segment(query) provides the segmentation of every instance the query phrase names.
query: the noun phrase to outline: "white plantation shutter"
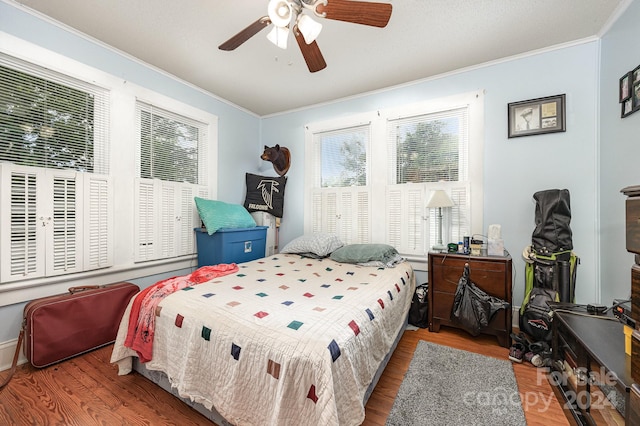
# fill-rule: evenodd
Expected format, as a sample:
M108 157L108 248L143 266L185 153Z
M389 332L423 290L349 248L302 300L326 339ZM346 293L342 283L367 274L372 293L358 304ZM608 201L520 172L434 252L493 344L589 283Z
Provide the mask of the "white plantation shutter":
M428 236L425 232L428 228L425 213L425 190L423 185L410 184L406 185L390 185L387 189L386 205L387 209L387 228L386 233L387 243L394 246L399 252L409 255L413 254L418 255L424 254L425 250L429 243Z
M0 281L5 282L67 274L111 266L113 262L111 234L112 230L111 186L108 177L66 170L56 170L33 167L26 167L5 163L0 165L1 182L0 187L0 203L10 208L0 210L0 221L11 225L0 230L0 251L10 254L0 256Z
M48 170L49 174L52 175L52 192L53 202L50 210L43 206L42 211L46 217L47 226L44 227L48 231L46 238L47 244L46 253L50 254L47 259L46 271L48 276L78 272L83 270L81 259L82 249L82 229L78 220L81 213L81 206L78 199L81 192L82 184L81 178L74 172Z
M85 234L85 249L84 270L90 270L112 266L114 262L113 236L114 228L113 190L110 177L105 175L91 174L84 174L85 226L83 227Z
M353 242L366 243L371 243L371 236L370 191L368 190L359 190L356 194L356 211L353 217L355 219L355 223L351 226L354 231L355 229L355 237Z
M176 211L180 209L180 204L176 205L176 187L170 183L162 182L160 186L160 195L161 199L159 212L160 222L159 232L160 250L159 258L164 258L175 257L176 253L176 220L179 213Z
M452 186L449 194L455 206L450 209L451 213L449 216L449 227L451 234L448 241L455 242L462 241L464 236L470 236L472 235L470 227L471 219L471 210L469 194L470 194L470 186L467 182L464 186Z
M154 181L150 179L141 179L137 178L136 183L135 212L136 218L135 225L135 261L141 261L152 260L156 258L154 253L156 244L154 244L155 239L156 219L156 207L154 185Z
M367 243L371 241L370 200L370 194L368 188L323 188L313 193L313 223L312 228L313 232L333 233L337 235L344 244L361 243Z
M0 222L3 226L0 230L0 253L0 278L3 282L7 282L34 277L44 276L45 264L37 255L45 251L45 234L38 217L39 199L38 195L39 187L39 180L43 178L36 169L10 165L11 164L0 164L1 183L0 194L0 202L3 207L0 211Z
M145 261L168 258L192 254L196 252L194 229L200 226L200 220L195 206L194 197L208 198L208 188L204 186L167 182L156 179L136 179L137 193L135 207L136 214L139 219L135 230L136 238L136 261Z

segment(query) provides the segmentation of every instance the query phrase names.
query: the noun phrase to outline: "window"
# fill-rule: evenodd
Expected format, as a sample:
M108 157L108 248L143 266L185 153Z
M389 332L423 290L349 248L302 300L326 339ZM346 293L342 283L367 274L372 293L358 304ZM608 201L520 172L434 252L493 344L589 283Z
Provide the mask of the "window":
M387 121L388 172L387 237L389 243L401 249L404 254L423 255L433 243L437 232L436 222L428 212L423 211L433 190L438 189L446 189L455 204L446 218L447 231L443 237L443 241L458 242L465 235L470 235L469 208L467 200L469 166L468 162L469 152L469 108L466 106L407 117L394 118Z
M443 227L443 240L456 243L464 236L480 231L482 224L482 94L474 93L431 101L394 110L376 112L362 116L308 125L306 132L307 145L306 166L308 171L305 228L309 232L335 232L347 243L385 242L392 245L409 258L423 257L435 242L437 227L435 212L428 211L426 204L435 189L445 189L456 205L446 212Z
M0 282L6 282L80 272L110 266L113 262L112 211L110 205L112 190L108 174L108 153L109 92L103 89L4 55L0 55L0 198L2 231L0 235L0 248L3 255L0 261Z
M193 106L30 43L0 32L0 254L0 307L66 291L70 286L111 283L137 276L150 276L193 266L195 248L193 228L200 224L192 197L216 197L217 175L213 165L217 164L217 117ZM149 136L141 137L143 127ZM181 96L190 97L188 90ZM153 143L166 140L166 144Z
M206 154L208 125L203 123L144 102L137 101L136 108L139 148L139 169L137 183L136 212L136 261L142 261L168 258L195 253L194 233L193 228L199 224L198 217L193 200L195 196L206 198L209 190L204 184L207 175Z
M313 134L313 144L314 158L319 159L313 163L313 223L312 228L314 232L335 232L345 243L368 242L370 226L369 216L370 190L367 179L368 171L367 160L370 140L369 133L369 124Z

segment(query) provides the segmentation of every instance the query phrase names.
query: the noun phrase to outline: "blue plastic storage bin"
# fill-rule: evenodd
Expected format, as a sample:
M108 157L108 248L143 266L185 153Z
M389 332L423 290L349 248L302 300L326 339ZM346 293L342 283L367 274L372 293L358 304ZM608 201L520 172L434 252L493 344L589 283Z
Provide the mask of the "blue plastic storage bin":
M198 258L198 267L223 263L241 263L261 258L265 256L267 226L258 226L250 228L221 228L210 236L204 228L195 228Z

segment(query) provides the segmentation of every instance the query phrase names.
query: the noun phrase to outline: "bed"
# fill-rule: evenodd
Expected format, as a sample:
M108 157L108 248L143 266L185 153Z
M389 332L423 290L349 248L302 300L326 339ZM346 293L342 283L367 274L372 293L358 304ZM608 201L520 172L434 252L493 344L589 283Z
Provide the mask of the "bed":
M329 258L313 259L297 254L277 254L272 256L238 265L237 271L193 285L189 285L163 298L156 308L152 355L147 363L133 362L138 353L125 345L133 302L128 306L119 329L111 360L119 365L119 374L128 374L134 368L187 401L215 414L209 417L219 424L248 425L358 425L364 420L364 404L403 331L415 286L414 275L409 262L401 262L390 268L338 262Z

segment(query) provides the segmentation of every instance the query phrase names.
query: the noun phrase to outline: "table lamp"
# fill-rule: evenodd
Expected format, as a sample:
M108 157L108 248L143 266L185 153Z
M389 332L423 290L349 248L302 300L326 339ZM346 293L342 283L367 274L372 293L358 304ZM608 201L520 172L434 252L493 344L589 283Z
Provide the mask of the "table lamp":
M445 208L451 207L455 205L451 199L448 195L444 190L435 190L433 194L425 207L430 208L438 208L438 237L437 244L431 248L435 251L441 252L445 250L445 247L442 240L442 209Z

